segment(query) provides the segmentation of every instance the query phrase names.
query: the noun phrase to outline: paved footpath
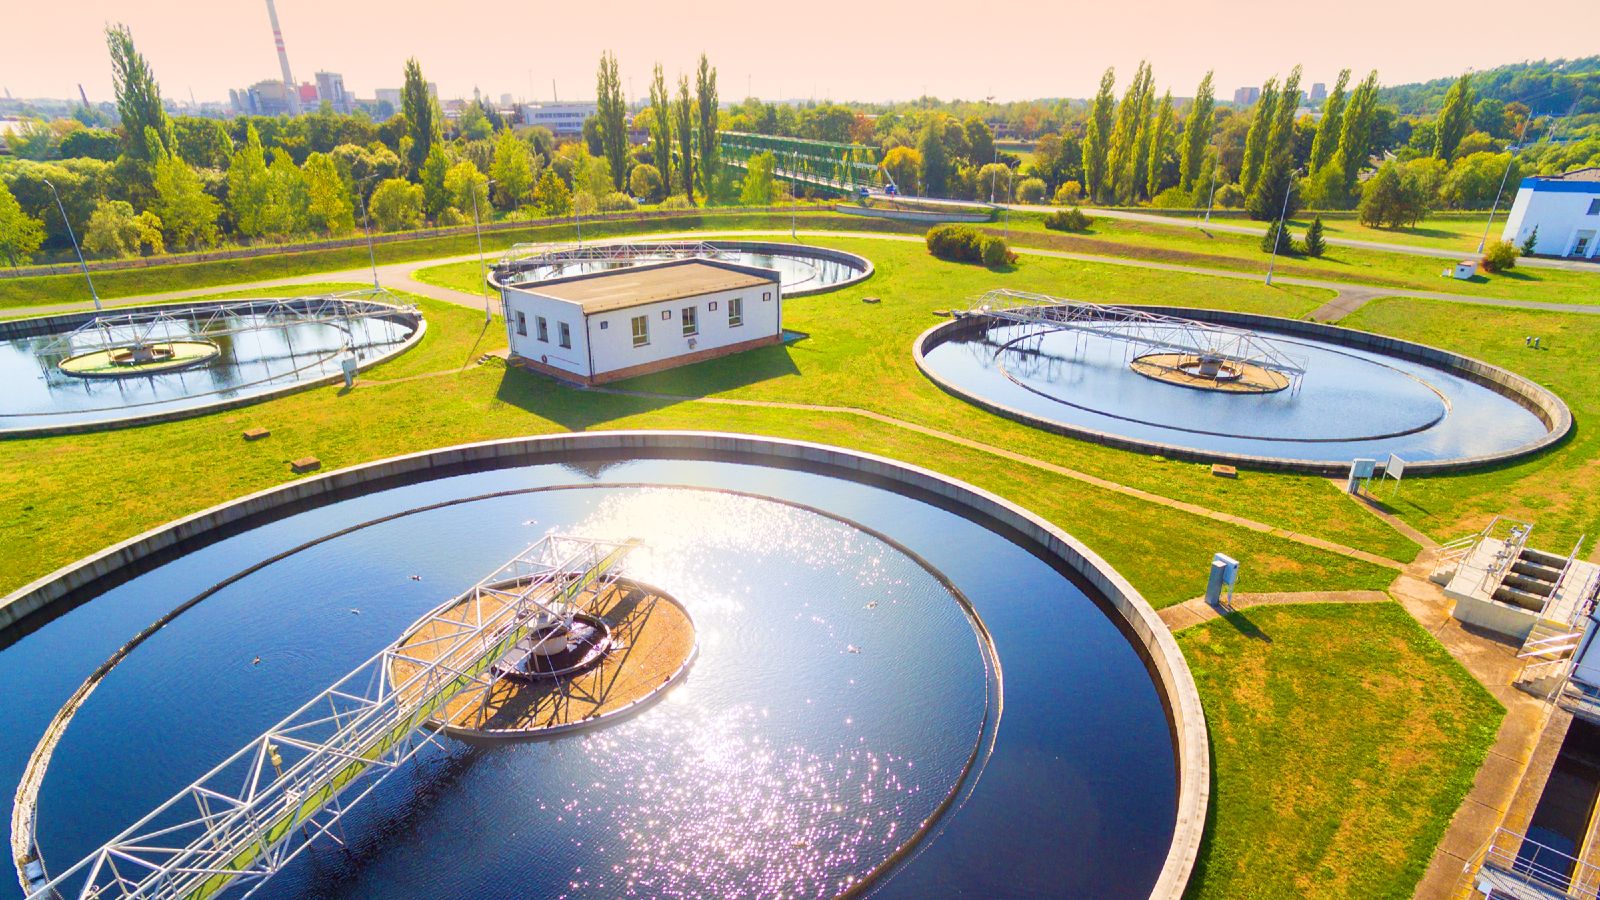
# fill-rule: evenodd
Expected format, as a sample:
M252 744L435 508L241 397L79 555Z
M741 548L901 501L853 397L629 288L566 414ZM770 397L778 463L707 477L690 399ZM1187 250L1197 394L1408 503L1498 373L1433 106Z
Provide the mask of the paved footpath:
M1335 292L1334 298L1310 314L1320 321L1336 320L1378 297L1404 297L1480 305L1595 315L1600 315L1600 304L1592 305L1483 297L1280 275L1274 283L1319 288ZM344 270L103 300L106 308L168 302L232 291L263 290L295 285L337 282L365 283L373 277L371 267ZM468 300L472 295L424 283L414 276L419 269L477 260L476 254L470 254L379 265L378 273L380 284L447 302L481 308L482 299ZM1137 259L1017 246L1018 254L1247 281L1261 281L1261 274ZM753 236L838 237L923 243L922 236L863 231L781 230L724 230L650 234L655 239ZM93 308L89 302L80 302L0 309L0 319L78 312ZM1600 267L1588 266L1599 275Z

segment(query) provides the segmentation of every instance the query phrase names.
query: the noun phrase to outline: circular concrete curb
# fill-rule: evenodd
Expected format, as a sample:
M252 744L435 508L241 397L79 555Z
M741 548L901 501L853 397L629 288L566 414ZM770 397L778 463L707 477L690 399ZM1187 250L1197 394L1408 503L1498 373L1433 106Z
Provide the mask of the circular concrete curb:
M1136 305L1127 308L1224 325L1265 330L1388 355L1438 368L1501 394L1534 414L1547 427L1547 434L1506 451L1471 457L1407 462L1406 471L1411 474L1446 472L1487 466L1533 455L1563 440L1574 425L1570 409L1556 394L1527 378L1485 362L1431 346L1327 324L1256 314L1162 306ZM921 373L946 393L987 411L1043 430L1112 447L1183 460L1226 464L1256 469L1338 475L1348 472L1349 460L1320 461L1230 453L1138 439L1054 421L978 396L938 375L927 363L925 354L946 341L989 327L989 316L965 316L934 325L918 335L913 344L913 358Z
M1176 641L1153 609L1125 578L1086 546L1048 521L1001 497L936 472L886 458L820 444L727 433L679 431L616 431L559 434L490 441L415 453L324 473L267 489L173 521L71 564L0 599L0 633L42 610L128 568L138 568L151 557L193 541L204 542L212 532L300 504L332 500L358 486L379 482L412 483L458 474L463 468L482 469L560 461L576 454L611 453L639 457L664 457L685 454L726 458L758 464L828 469L855 480L870 480L934 496L958 510L988 520L1024 538L1042 556L1065 567L1097 591L1122 622L1149 667L1171 725L1178 782L1173 839L1151 897L1181 898L1197 858L1209 803L1210 761L1206 725L1196 686Z
M860 283L874 275L874 267L870 259L845 251L807 244L766 241L718 240L693 241L680 238L666 241L612 240L597 241L595 245L619 245L633 243L649 243L653 245L691 247L703 244L722 250L781 255L804 259L811 258L846 264L860 270L858 274L843 281L825 285L783 291L784 299L804 297L834 291ZM490 286L498 291L506 287L498 281L495 269L491 265L488 277Z
M342 381L342 372L319 378L291 382L272 389L246 396L219 399L211 403L159 412L139 413L112 419L47 426L8 428L0 427L0 439L86 433L179 420L250 405L297 392ZM0 341L58 333L78 327L106 313L99 311L0 321ZM427 323L423 317L401 307L365 300L359 302L392 309L394 313L382 317L415 327L408 338L385 353L362 361L358 370L365 370L394 358L416 346L425 334ZM262 302L272 302L270 298L253 298L245 300L210 301L116 308L116 315L154 311L177 313L200 312L230 305L250 305Z

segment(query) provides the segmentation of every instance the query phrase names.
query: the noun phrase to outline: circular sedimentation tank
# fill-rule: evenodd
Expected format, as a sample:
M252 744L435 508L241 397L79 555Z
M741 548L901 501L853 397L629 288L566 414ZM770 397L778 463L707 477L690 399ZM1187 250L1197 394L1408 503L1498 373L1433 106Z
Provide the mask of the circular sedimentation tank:
M666 682L620 714L545 740L441 740L376 789L344 823L348 851L316 847L266 883L259 896L749 895L753 894L935 896L957 883L974 892L1124 897L1181 896L1203 829L1210 764L1197 694L1174 640L1130 585L1072 537L999 498L920 468L818 445L703 433L605 432L503 441L430 452L304 479L188 519L84 561L9 597L7 611L35 610L0 656L0 674L33 697L0 733L0 760L23 777L20 857L32 846L60 872L388 644L545 533L642 542L626 557L615 596L592 607L619 646L644 648L649 629L617 606L683 615L652 632L662 645L642 677ZM620 687L629 662L586 664L580 647L567 698ZM1042 859L1074 859L1070 866L1024 864Z
M978 314L962 316L929 329L916 339L912 352L919 369L945 391L992 412L1052 431L1118 447L1183 459L1332 474L1348 470L1352 459L1400 457L1411 472L1448 470L1493 463L1532 454L1559 441L1572 427L1571 413L1559 397L1530 380L1480 361L1420 344L1317 323L1251 314L1158 307L1130 308L1247 331L1303 368L1303 373L1254 364L1246 359L1156 348L1084 327L1057 328Z
M869 278L873 271L872 262L861 256L841 250L797 243L729 240L708 241L614 242L555 249L497 265L490 279L497 286L512 286L551 279L709 254L732 263L779 271L783 296L792 298L840 289Z
M365 297L221 301L129 308L0 322L0 376L7 388L0 400L0 438L98 430L168 420L233 407L342 378L342 360L352 354L362 369L402 353L420 340L426 325L417 309ZM321 315L332 303L351 314L346 318Z

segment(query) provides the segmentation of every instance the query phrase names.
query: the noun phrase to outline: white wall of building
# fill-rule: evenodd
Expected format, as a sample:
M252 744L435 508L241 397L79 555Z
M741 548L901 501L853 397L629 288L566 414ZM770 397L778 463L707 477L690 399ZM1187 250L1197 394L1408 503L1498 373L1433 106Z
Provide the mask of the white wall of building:
M1502 238L1521 246L1537 226L1538 232L1535 254L1596 258L1600 245L1600 182L1528 178L1522 182L1503 229Z
M764 286L725 291L597 314L589 318L590 338L596 375L777 335L781 329L781 299L778 284L769 283ZM649 344L637 347L633 346L632 319L643 315L649 327ZM697 335L683 335L683 309L695 308ZM742 300L742 325L729 326L730 301L735 298Z
M591 376L584 315L578 303L551 298L521 290L509 289L504 293L511 350L518 355L564 371L585 377ZM569 327L571 348L561 346L561 324ZM545 340L540 340L539 321L543 317L546 327Z
M530 289L506 288L504 293L511 350L517 355L583 377L601 376L612 371L644 365L781 334L781 289L775 281L764 285L658 302L585 316L577 303L543 296ZM632 320L642 315L648 324L648 344L634 346ZM685 308L695 308L697 334L683 334ZM729 324L731 300L742 300L742 325ZM570 326L572 348L560 346L560 323ZM547 340L539 340L538 320L543 316L548 326ZM525 322L526 335L519 332Z

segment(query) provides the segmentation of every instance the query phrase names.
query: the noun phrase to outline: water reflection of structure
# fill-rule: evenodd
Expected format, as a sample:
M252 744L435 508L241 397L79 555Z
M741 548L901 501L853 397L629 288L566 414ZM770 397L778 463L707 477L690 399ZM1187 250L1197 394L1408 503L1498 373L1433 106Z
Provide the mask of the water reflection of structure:
M440 720L450 720L498 681L501 666L531 632L556 626L569 628L583 610L577 600L587 592L615 581L620 564L638 541L615 542L550 535L532 545L461 596L421 618L406 634L78 864L47 881L35 848L38 878L25 874L30 900L58 897L73 889L86 897L210 897L242 878L260 885L323 835L338 836L344 815L390 774L438 737Z
M1081 336L1093 335L1117 341L1126 345L1126 362L1157 353L1170 353L1196 358L1195 373L1215 378L1223 373L1257 369L1277 374L1297 388L1306 371L1306 358L1290 354L1276 342L1256 331L1123 307L1101 305L1009 289L995 289L973 300L965 315L981 315L999 321L1034 327L1039 335L1057 331L1075 332Z

